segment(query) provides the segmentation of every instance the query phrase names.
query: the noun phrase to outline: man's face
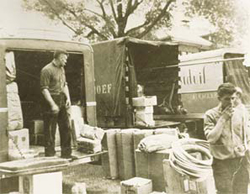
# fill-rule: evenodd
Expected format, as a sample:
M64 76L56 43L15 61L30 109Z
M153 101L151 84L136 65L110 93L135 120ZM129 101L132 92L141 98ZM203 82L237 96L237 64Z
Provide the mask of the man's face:
M60 54L59 58L58 59L59 62L62 67L66 66L66 64L68 56L65 54Z
M235 93L231 95L229 94L227 94L223 96L218 98L220 100L222 107L223 108L227 108L225 107L230 106L235 107L237 98L237 94Z

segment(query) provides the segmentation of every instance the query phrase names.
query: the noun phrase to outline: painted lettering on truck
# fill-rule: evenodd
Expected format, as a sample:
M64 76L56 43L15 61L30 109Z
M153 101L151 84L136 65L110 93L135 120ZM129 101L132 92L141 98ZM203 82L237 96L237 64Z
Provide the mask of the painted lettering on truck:
M111 83L108 84L96 85L96 93L99 94L110 94L111 93L112 85Z
M221 62L209 62L211 63L190 64L191 65L188 64L180 65L180 70L179 74L181 83L180 93L190 93L197 92L212 91L216 91L218 86L222 83L223 83L223 63Z

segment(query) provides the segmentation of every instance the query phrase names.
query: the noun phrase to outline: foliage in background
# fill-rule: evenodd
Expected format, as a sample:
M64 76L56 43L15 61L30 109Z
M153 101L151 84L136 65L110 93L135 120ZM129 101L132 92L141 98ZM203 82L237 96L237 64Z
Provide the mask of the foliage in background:
M52 20L58 20L60 21L74 32L76 36L83 36L92 40L106 40L126 36L130 36L140 38L142 38L155 28L159 28L162 26L170 26L171 24L170 17L171 19L171 8L175 0L170 0L166 1L156 0L152 1L148 0L91 0L93 1L85 0L52 0L54 1L46 0L24 0L25 6L28 10L35 10L43 13ZM129 23L134 23L135 18L143 18L134 26L129 28Z
M182 1L182 6L184 6L186 11L186 16L190 18L199 16L203 16L209 20L218 30L212 35L218 46L225 45L229 45L232 40L232 36L235 29L235 22L234 18L235 14L234 7L234 1L232 0L163 0L95 0L23 0L27 10L35 10L43 13L48 17L53 20L62 22L66 26L74 32L76 37L84 37L94 41L106 40L125 36L129 36L137 38L152 39L154 31L163 27L171 29L173 23L172 16L174 11L179 9L178 8L176 1Z
M186 11L186 15L191 18L193 17L202 16L208 20L209 21L215 26L216 30L215 32L211 33L211 39L215 44L216 42L216 47L219 47L228 46L232 43L233 39L238 27L237 28L236 5L236 1L234 0L212 0L214 1L208 0L187 0L185 1Z

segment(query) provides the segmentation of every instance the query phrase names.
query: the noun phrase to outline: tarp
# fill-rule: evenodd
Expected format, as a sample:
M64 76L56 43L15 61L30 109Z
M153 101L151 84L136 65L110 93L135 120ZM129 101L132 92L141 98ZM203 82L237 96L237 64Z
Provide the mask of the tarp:
M125 37L126 38L121 38L94 44L92 45L94 52L94 60L96 84L97 116L100 120L100 117L110 118L125 117L128 111L128 107L126 104L126 95L130 99L137 96L137 84L143 85L145 90L145 95L157 95L157 92L161 92L161 96L159 96L159 102L163 101L163 99L172 87L174 82L178 82L178 46L174 44L170 44L162 41L148 41ZM167 68L165 67L173 65L173 68ZM162 90L166 90L167 91L162 93Z
M227 81L232 83L237 86L241 88L243 93L242 94L242 100L244 104L250 104L250 86L248 74L247 70L245 66L243 66L243 58L242 60L238 60L226 61L225 64L226 73L227 77ZM231 58L233 57L229 54L225 55L226 60L227 58ZM239 55L239 57L244 57L241 55Z

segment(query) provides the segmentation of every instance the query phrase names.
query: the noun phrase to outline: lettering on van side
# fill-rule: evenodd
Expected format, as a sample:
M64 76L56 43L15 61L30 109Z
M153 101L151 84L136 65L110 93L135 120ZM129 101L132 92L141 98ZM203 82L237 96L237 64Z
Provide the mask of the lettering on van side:
M206 84L206 75L205 70L206 66L203 66L202 71L199 72L195 74L193 73L191 68L189 69L188 70L188 74L183 76L181 76L181 80L184 85L200 84Z
M110 94L111 92L112 86L111 82L110 84L106 84L98 85L96 87L96 93L99 94Z
M216 91L219 84L223 83L223 63L221 62L210 62L212 63L207 63L191 65L185 65L181 66L179 74L181 87L179 92L182 93L192 92L207 91Z

